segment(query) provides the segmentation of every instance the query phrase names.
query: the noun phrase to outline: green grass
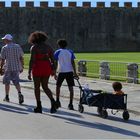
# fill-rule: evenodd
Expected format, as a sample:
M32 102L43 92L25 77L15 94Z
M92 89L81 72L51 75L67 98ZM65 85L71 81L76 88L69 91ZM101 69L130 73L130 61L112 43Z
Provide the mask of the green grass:
M140 52L128 52L124 53L80 53L76 54L76 58L79 60L94 60L98 62L88 62L86 66L87 66L87 76L92 77L99 78L99 75L96 74L99 74L99 62L102 61L110 61L113 63L110 63L110 79L113 80L126 81L127 79L125 78L127 74L127 64L123 64L126 63L139 63L140 65ZM112 62L125 62L123 63L114 63ZM140 73L140 69L138 72L139 73ZM139 75L138 77L140 77L140 74ZM114 77L115 76L117 77Z
M25 54L24 57L24 63L25 67L24 65L25 69L28 69L29 64L30 54Z
M109 61L126 62L129 62L140 63L140 52L127 52L129 53L125 52L127 53L75 53L76 57L76 59L81 60L95 60L100 61L104 60ZM26 54L24 55L25 63L25 68L29 68L28 67L29 62L30 54Z
M125 52L127 53L78 53L77 52L76 57L79 61L80 59L91 60L98 60L100 61L105 60L110 61L125 62L131 62L140 63L140 52L127 52L129 53Z
M97 78L100 76L96 74L98 73L99 75L99 62L102 61L120 62L132 63L140 63L140 52L128 52L124 53L75 53L76 59L76 65L78 60L94 60L97 62L89 62L86 64L87 70L87 76L91 77L95 77ZM121 80L123 81L127 79L125 78L121 78L126 76L127 70L126 64L120 63L122 64L117 65L113 63L110 63L110 69L111 79L114 80ZM25 60L25 68L28 68L29 62L30 54L25 54L24 58ZM115 78L111 76L113 75L122 76L117 78Z

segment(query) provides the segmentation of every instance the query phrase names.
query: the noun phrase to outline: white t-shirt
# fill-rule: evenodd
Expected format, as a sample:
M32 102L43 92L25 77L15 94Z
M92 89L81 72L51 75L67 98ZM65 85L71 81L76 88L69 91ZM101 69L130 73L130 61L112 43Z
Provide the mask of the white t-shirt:
M73 62L71 61L75 59L75 57L73 51L66 49L59 49L55 51L54 56L55 58L58 62L58 72L64 73L69 72L73 72L73 67L71 62Z

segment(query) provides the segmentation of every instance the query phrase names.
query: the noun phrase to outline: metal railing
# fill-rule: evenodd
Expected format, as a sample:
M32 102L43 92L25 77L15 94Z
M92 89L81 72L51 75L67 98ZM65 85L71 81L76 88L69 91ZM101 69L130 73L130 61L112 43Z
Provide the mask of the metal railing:
M105 61L101 61L87 60L76 60L78 72L80 74L78 75L85 76L96 78L100 78L103 79L101 77L103 73L101 71L101 63L104 62L108 63L108 66L109 74L105 75L108 76L110 80L115 80L131 82L135 83L139 83L140 79L139 80L140 74L140 63L136 63L124 62ZM129 66L132 64L134 64L134 66L132 67ZM137 67L138 68L135 68L135 64Z

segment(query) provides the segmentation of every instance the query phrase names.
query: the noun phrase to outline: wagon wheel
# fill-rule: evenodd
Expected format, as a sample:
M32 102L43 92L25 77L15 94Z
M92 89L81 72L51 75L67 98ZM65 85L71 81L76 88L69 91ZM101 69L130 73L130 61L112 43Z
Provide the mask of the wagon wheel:
M82 113L84 112L84 108L83 105L79 104L78 109L79 112Z
M128 111L126 110L125 110L122 115L124 120L128 120L130 116Z
M106 110L102 110L101 116L104 118L107 118L108 116L108 112Z

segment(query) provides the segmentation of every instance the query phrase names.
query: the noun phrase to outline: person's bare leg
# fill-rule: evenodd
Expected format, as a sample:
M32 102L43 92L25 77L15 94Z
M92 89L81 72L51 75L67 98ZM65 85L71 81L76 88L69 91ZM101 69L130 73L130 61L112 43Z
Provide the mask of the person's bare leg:
M42 87L44 91L49 98L51 102L51 106L50 113L54 113L58 110L55 109L57 108L56 103L53 97L52 91L48 88L48 83L49 77L42 77L41 80Z
M59 101L60 95L60 89L61 87L60 86L56 86L56 101Z
M71 86L69 87L70 95L70 102L68 103L73 104L73 99L74 93L73 86Z
M61 107L60 98L60 89L61 87L57 85L56 88L56 98L57 108Z
M9 96L10 84L5 84L5 94Z
M21 88L20 84L16 84L15 86L19 94L20 92L21 94Z
M9 94L10 88L10 84L5 84L5 96L4 101L5 101L9 102Z
M70 98L69 105L68 106L69 110L74 110L73 105L73 101L74 93L73 86L69 86L68 89L69 87L70 94Z
M19 104L22 104L24 101L24 97L21 93L21 88L20 84L15 84L15 86L18 92Z
M34 108L34 112L37 113L42 113L42 107L40 97L40 77L33 77L34 83L34 90L36 101L37 106L38 107Z

